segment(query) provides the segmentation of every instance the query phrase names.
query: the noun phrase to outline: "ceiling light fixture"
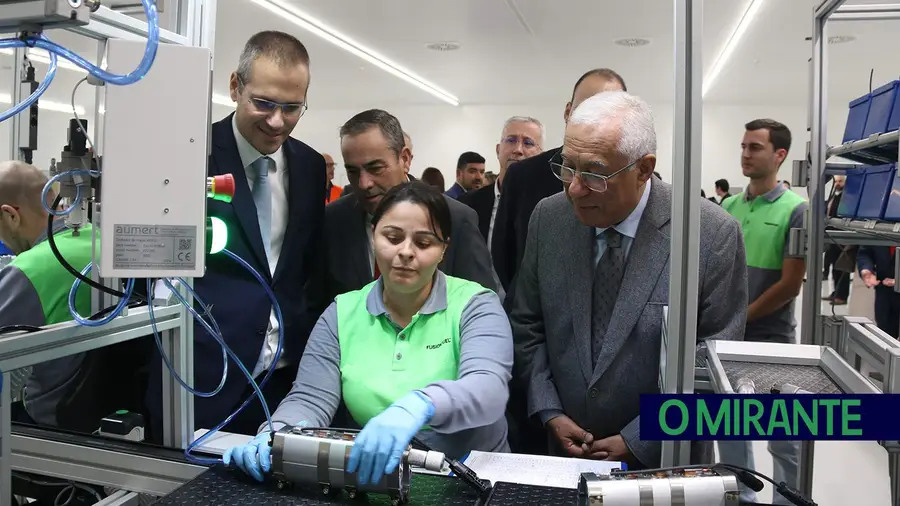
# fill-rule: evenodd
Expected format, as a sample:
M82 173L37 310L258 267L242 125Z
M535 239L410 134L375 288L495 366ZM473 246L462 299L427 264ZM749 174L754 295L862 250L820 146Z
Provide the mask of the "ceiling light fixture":
M455 106L459 106L459 99L446 91L381 56L369 49L328 27L317 20L280 0L251 0L252 2L308 31L330 43L411 84L445 102Z
M231 107L234 105L234 101L230 97L222 95L217 94L213 94L211 98L212 103L223 106Z
M848 43L856 40L856 37L851 35L838 35L836 36L831 36L827 38L828 44L839 44Z
M73 110L71 105L69 104L54 102L41 99L38 103L39 109L51 111L71 114ZM0 93L0 103L11 104L11 95L7 93ZM81 116L85 115L85 109L81 106L76 106L77 113Z
M652 42L648 39L644 38L626 38L622 39L618 39L613 42L618 45L631 48L635 47L639 47L648 45Z
M426 48L430 50L441 52L455 51L461 48L461 44L454 42L436 42L432 43L426 44Z
M741 39L760 10L763 0L750 0L750 2L740 19L737 25L720 53L714 62L709 72L703 82L703 86L702 95L705 96L712 86L718 76L733 53Z

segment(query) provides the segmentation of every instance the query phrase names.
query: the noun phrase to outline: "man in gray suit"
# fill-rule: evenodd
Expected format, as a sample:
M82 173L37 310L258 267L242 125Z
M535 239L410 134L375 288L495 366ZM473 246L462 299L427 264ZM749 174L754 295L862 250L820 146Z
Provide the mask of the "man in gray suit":
M382 110L373 109L358 114L346 122L340 130L342 155L353 192L326 206L324 224L325 236L322 254L327 264L322 273L325 277L323 303L328 304L336 295L362 288L378 276L373 256L371 216L384 193L395 186L411 180L408 174L412 155L399 122L396 117ZM493 291L498 289L489 251L477 225L477 214L471 208L448 197L452 221L451 242L439 267L445 274L476 282Z
M672 186L652 177L656 163L656 141L653 116L647 103L624 92L612 90L585 100L568 120L562 152L551 160L551 169L564 182L565 192L543 199L532 214L511 317L515 341L517 378L528 386L529 416L538 417L551 435L556 453L574 457L626 461L631 468L657 468L661 459L661 443L640 440L639 394L657 393L663 309L668 303ZM698 339L741 339L746 321L747 290L745 252L739 224L719 207L705 200L701 201ZM711 459L711 444L695 445L694 459Z

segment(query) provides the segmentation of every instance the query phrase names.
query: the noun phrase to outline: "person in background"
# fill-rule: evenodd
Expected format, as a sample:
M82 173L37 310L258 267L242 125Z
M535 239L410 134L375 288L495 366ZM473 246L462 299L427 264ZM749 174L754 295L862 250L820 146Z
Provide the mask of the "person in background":
M222 335L233 352L258 382L274 364L274 371L263 389L265 399L273 408L289 391L309 335L322 310L309 305L308 282L320 271L323 216L325 207L326 173L325 158L309 146L289 136L305 112L310 76L310 56L305 46L294 36L279 31L263 31L252 36L244 46L236 69L230 76L230 97L235 103L235 112L212 125L208 176L233 174L236 192L232 203L208 201L208 214L224 221L229 229L229 250L245 260L264 277L277 298L283 314L283 350L280 360L274 361L281 331L268 294L253 275L225 255L208 255L205 276L194 279L197 296L212 308L211 314L225 331ZM232 413L254 392L231 361L224 386L215 397L194 397L195 426L199 428L213 428ZM194 387L201 391L213 391L222 379L221 346L198 324L194 333ZM157 352L148 388L148 402L155 441L160 439L163 422L162 389L162 362ZM259 402L251 403L222 430L254 435L263 411Z
M10 326L28 326L41 327L72 320L67 299L75 277L64 269L53 253L47 241L48 210L56 196L52 189L48 194L46 203L41 201L42 190L47 183L47 178L38 168L20 161L10 161L0 164L0 238L16 256L10 265L0 270L0 328ZM11 410L13 421L71 430L96 431L102 417L110 414L112 410L97 414L91 419L72 419L60 413L60 407L69 402L78 391L77 379L87 353L79 353L35 365L25 387L25 401L14 403ZM93 237L90 223L82 228L80 234L74 234L61 218L52 224L55 243L61 254L79 272L92 261ZM87 318L91 311L90 286L82 285L76 295L75 309Z
M497 178L497 174L492 171L486 171L484 176L484 180L486 185L494 184L496 182Z
M861 278L868 288L875 288L875 316L877 327L892 337L897 339L900 334L900 293L895 291L895 264L896 258L895 247L881 246L860 246L857 253L857 264Z
M322 155L325 160L326 172L326 196L325 203L327 204L340 198L343 190L332 183L335 176L335 163L333 158L330 154L324 153Z
M378 203L391 188L409 181L408 171L411 153L404 143L400 124L396 117L383 110L374 109L359 113L347 121L340 129L342 156L349 179L355 188L351 198L342 198L325 209L325 236L318 251L327 265L320 274L324 277L314 284L317 300L316 306L324 310L337 295L362 288L380 275L373 254L373 240L371 227L367 225ZM475 282L496 292L497 287L487 248L478 231L476 212L447 196L454 229L450 232L454 239L448 246L439 267L445 274Z
M510 319L514 333L516 376L528 386L528 415L540 419L551 435L554 453L562 456L627 462L629 470L660 466L662 444L641 438L640 395L658 392L663 311L669 300L669 272L672 200L672 186L653 177L657 145L652 112L645 102L620 90L596 94L579 105L568 120L562 151L551 159L551 168L565 186L565 192L541 200L531 217L525 254L519 275ZM738 224L716 205L700 201L697 343L710 339L740 340L746 319L747 293L744 247ZM706 442L692 443L691 462L698 464L711 461L713 448Z
M537 119L523 116L513 116L506 121L502 130L500 141L496 146L496 152L500 168L499 174L496 182L460 196L459 201L471 207L478 213L480 230L490 249L493 235L496 214L501 195L503 180L508 168L513 163L540 154L542 150L544 135L544 127Z
M499 279L507 291L506 303L507 311L512 300L515 288L513 283L524 254L529 221L532 213L539 201L562 191L564 186L553 174L549 166L550 159L562 149L558 147L511 165L504 179L504 198L500 199L495 222L495 233L492 240L491 253ZM627 91L625 83L621 76L613 70L602 68L597 68L584 73L575 83L570 100L565 105L563 119L567 123L571 112L584 100L603 91L618 90ZM526 438L530 440L542 439L535 434Z
M444 178L440 170L435 167L428 167L422 172L421 181L436 189L439 193L445 193L445 183Z
M660 174L656 171L655 170L653 174L658 180L662 180L662 178Z
M732 196L729 192L730 187L729 182L725 179L720 179L715 182L715 189L716 197L718 197L718 200L712 200L720 205L723 201Z
M474 152L464 152L458 159L456 171L456 181L445 194L457 200L462 195L470 191L477 190L483 186L483 177L485 170L485 158L479 154Z
M791 183L786 180L782 181L781 180L781 184L788 190L791 190L792 186Z
M371 220L375 260L382 275L359 290L339 295L319 319L302 359L293 389L272 415L275 431L286 425L329 427L343 402L356 425L363 427L348 457L347 472L356 473L359 485L376 482L396 469L402 455L414 436L451 458L460 459L471 451L508 452L506 421L503 416L513 359L511 328L497 295L476 283L442 274L437 268L452 241L452 219L448 200L421 181L396 185L382 195ZM249 444L231 448L224 455L224 464L237 466L261 482L271 466L271 433L267 423L260 425L258 436Z
M823 281L827 281L829 277L829 270L831 270L834 286L834 291L822 299L830 302L834 305L846 305L849 297L851 281L851 273L842 271L838 267L838 260L844 251L844 247L826 240L826 249L824 254L823 271ZM832 193L826 204L826 217L831 218L837 217L845 182L845 176L839 175L833 177Z
M805 257L791 254L789 246L790 228L803 228L804 215L808 207L803 198L789 190L777 180L778 171L788 154L792 140L790 130L782 123L769 119L759 119L747 123L741 146L741 164L744 175L750 179L746 191L722 201L722 208L737 219L741 226L746 247L749 299L744 341L788 343L795 343L794 301L801 291L806 270ZM775 480L797 488L800 446L798 441L771 441L767 446L773 459ZM726 463L754 469L752 445L751 441L719 441L720 458ZM742 486L741 498L745 501L756 502L755 492ZM775 504L790 504L784 497L776 493Z

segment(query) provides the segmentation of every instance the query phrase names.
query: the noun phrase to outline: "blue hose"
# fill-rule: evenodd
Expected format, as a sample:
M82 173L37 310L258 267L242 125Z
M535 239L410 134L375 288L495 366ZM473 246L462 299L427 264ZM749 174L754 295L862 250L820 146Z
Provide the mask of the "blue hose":
M154 62L158 49L160 32L157 8L153 0L141 0L147 20L148 28L147 42L143 57L136 69L125 75L110 73L91 63L79 55L62 46L47 39L42 35L35 37L8 39L0 39L0 49L29 48L35 47L46 50L49 54L51 63L47 75L36 91L25 100L15 105L0 115L0 123L20 113L35 103L50 85L55 76L57 68L57 56L65 58L86 71L92 76L109 84L122 86L133 84L139 81L148 73ZM16 100L17 96L11 99Z
M92 177L99 177L99 171L82 169L77 169L60 173L50 178L42 190L41 201L45 211L52 215L57 217L70 215L81 203L82 197L81 186L76 186L76 197L73 203L68 209L61 211L55 210L50 207L48 196L53 184L65 177L77 175L82 175Z
M92 320L82 317L76 308L76 297L77 291L81 284L81 279L76 278L69 292L68 301L69 311L74 321L81 325L91 327L97 327L105 325L120 315L129 302L134 288L135 280L130 278L126 283L125 297L121 298L112 312L105 317L99 320ZM84 277L92 270L92 264L88 264L81 272Z
M156 344L165 365L174 379L186 390L193 395L205 398L213 397L221 391L227 381L227 368L228 356L227 347L222 340L218 326L213 318L215 329L211 328L207 322L196 311L170 284L166 284L178 297L186 309L222 347L223 367L223 375L218 386L212 392L201 392L188 385L176 372L164 350L156 323L153 306L153 281L147 278L148 309L150 321ZM209 309L202 300L196 299L201 308L208 314Z
M19 114L33 105L43 94L49 87L57 72L57 57L55 53L50 53L50 65L47 74L44 79L35 91L27 98L21 102L12 106L12 107L0 115L0 123ZM19 44L13 42L25 44L17 38L10 40L0 40L0 48L4 48L23 47ZM12 101L16 101L18 97L11 97Z
M195 457L189 454L193 449L201 445L207 440L233 420L252 401L258 396L262 405L270 431L274 432L274 427L269 409L262 393L262 389L272 375L281 356L284 338L284 327L282 313L276 297L268 283L251 265L242 258L226 249L222 252L236 262L253 275L265 290L271 302L279 328L279 336L277 348L270 367L261 382L257 385L250 374L246 370L238 359L234 357L236 363L240 366L242 371L247 375L254 390L254 394L247 398L239 408L221 423L190 444L185 451L186 458L195 463L202 465L214 465L223 463L221 458L216 459Z

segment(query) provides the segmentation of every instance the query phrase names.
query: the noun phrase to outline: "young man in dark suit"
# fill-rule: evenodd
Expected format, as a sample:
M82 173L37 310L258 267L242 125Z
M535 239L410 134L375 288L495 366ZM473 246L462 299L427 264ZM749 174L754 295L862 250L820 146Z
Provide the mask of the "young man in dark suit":
M537 119L523 116L514 116L507 120L502 131L500 142L495 146L500 167L499 175L496 181L480 189L459 196L459 201L471 207L478 213L480 230L490 249L503 180L510 164L540 154L543 145L544 127Z
M209 201L208 214L222 219L229 228L229 249L252 265L265 279L280 304L284 328L280 329L266 291L250 273L223 255L209 256L206 276L195 280L196 293L211 309L226 342L258 382L274 362L276 370L262 391L272 410L290 389L309 333L318 316L310 305L303 289L319 261L326 186L325 159L311 147L289 136L307 108L306 100L310 79L308 51L298 39L283 32L263 31L250 38L244 48L236 71L230 77L230 96L236 104L235 113L212 125L212 147L208 169L209 175L233 174L236 188L232 203ZM232 414L251 393L248 382L230 360L227 380L219 394L209 398L194 397L195 426L210 429ZM198 325L194 333L194 387L201 391L212 391L222 379L222 348ZM155 439L159 440L162 414L161 374L170 374L159 367L158 363L149 383L148 403ZM264 418L259 401L252 402L223 430L255 435L260 421ZM280 361L274 361L280 331L285 335Z

